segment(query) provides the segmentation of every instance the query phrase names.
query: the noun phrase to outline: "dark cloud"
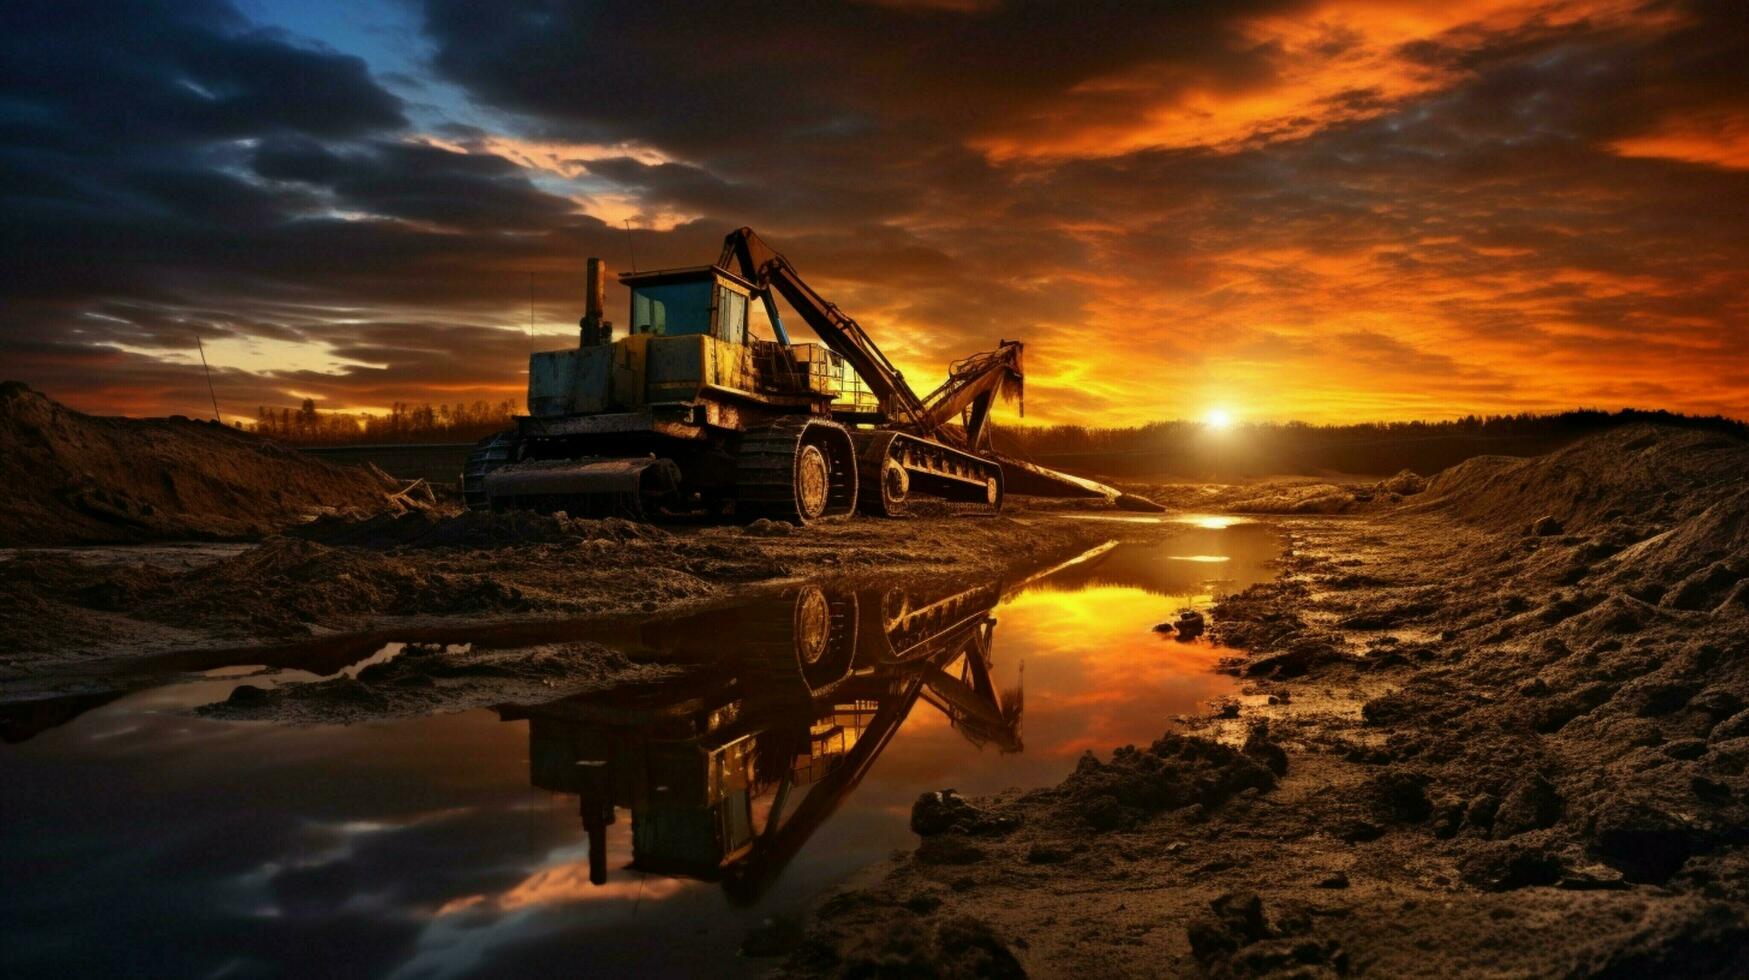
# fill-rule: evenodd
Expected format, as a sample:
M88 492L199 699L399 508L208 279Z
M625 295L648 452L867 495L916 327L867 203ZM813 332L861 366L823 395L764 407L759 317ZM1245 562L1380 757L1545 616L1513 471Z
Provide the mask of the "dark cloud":
M167 404L199 389L185 364L164 360L191 335L306 351L276 367L223 365L221 395L251 403L316 392L341 405L517 390L530 339L518 331L533 274L539 343L569 343L583 256L627 257L626 217L643 266L707 262L730 227L758 226L815 284L866 324L913 377L934 379L947 361L1013 336L1029 340L1029 408L1046 420L1122 421L1199 412L1213 400L1271 415L1440 415L1653 397L1679 408L1749 414L1749 222L1749 28L1737 3L1571 0L1518 8L1498 0L1389 4L1304 0L1174 4L599 4L535 0L490 6L431 0L422 7L435 75L411 79L433 103L403 106L357 58L250 23L224 4L12 5L0 16L0 239L7 249L0 345L22 376L98 407ZM435 123L445 86L458 87L481 111Z

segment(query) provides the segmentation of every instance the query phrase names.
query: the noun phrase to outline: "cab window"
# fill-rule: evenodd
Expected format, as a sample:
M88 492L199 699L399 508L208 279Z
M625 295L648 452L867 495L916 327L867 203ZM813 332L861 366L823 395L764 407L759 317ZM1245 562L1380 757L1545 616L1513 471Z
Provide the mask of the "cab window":
M703 334L710 330L713 283L708 280L636 287L632 297L632 332L659 335Z

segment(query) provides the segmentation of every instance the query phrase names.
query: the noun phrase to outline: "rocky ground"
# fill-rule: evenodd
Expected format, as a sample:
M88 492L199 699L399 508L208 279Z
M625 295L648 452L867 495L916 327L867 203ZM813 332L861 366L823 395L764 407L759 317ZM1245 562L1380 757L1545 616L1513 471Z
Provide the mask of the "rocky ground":
M1603 435L1532 461L1481 457L1444 472L1423 492L1314 507L1351 516L1283 521L1293 543L1279 580L1233 597L1215 611L1218 638L1251 654L1229 667L1243 678L1243 697L1146 745L1086 759L1060 786L977 801L932 793L912 813L921 844L824 903L783 969L799 975L1396 976L1742 976L1749 966L1749 507L1749 446L1727 437L1642 427Z

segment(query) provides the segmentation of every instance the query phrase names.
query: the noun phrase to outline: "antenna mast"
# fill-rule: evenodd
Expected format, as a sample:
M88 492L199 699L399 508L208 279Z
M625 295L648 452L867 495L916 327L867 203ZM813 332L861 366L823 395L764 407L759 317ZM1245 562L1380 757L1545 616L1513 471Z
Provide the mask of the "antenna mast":
M204 346L197 332L196 339L204 374L209 388L209 395L212 401L213 413L214 420L222 423L222 418L216 398L216 393L211 378L210 369L204 354Z

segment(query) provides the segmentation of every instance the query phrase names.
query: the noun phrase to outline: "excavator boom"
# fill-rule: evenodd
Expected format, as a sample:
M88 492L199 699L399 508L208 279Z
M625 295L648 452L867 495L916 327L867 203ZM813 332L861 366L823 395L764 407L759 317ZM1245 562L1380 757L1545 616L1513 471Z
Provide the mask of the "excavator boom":
M780 343L789 344L773 294L781 295L829 349L842 356L879 400L882 412L901 440L909 437L914 452L923 449L918 440L930 440L998 463L1004 480L1020 492L1041 496L1103 498L1129 510L1161 510L1157 504L1094 481L1072 476L995 452L990 445L989 413L996 396L1024 397L1023 343L1003 340L997 350L972 356L953 365L947 380L926 398L920 398L861 326L806 283L784 256L764 242L752 229L744 226L727 235L717 266L750 282L764 306ZM866 458L862 478L884 484L890 475ZM896 512L896 500L875 507L877 513ZM901 456L904 450L892 450L894 435L880 444ZM949 424L963 416L964 432Z

